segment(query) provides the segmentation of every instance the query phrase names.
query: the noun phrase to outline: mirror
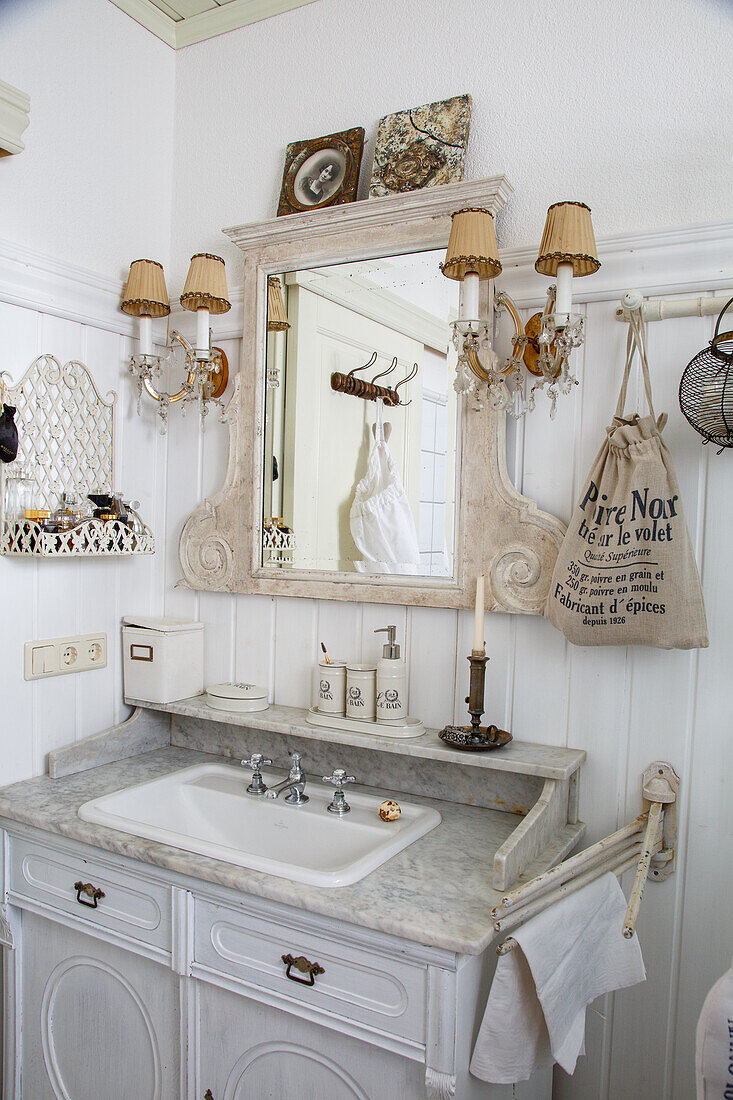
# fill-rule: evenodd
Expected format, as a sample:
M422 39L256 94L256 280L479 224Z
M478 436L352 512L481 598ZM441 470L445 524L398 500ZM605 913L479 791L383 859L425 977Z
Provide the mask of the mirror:
M461 408L453 389L454 365L450 323L458 314L458 284L442 276L439 266L444 250L426 251L282 272L269 278L262 498L263 566L275 570L450 577L454 575L458 419Z
M183 526L178 554L188 588L371 603L465 608L473 605L477 575L486 575L486 609L524 614L541 612L565 526L515 489L506 470L505 413L500 405L455 397L448 368L448 322L457 311L458 288L439 273L454 211L477 206L497 215L513 190L504 176L495 176L307 211L224 230L242 252L242 352L226 416L229 438L227 470L221 487L198 504ZM390 385L397 395L382 419L391 424L388 446L404 491L401 529L413 522L418 545L413 562L401 542L399 555L367 554L352 531L352 508L374 449L375 403L353 395L397 358L395 370L374 383ZM276 314L267 308L272 276L279 280L286 329L269 330ZM493 282L481 281L479 317L490 318L493 310ZM365 572L357 563L371 560L372 567L385 557L390 572ZM333 373L347 380L331 389ZM356 371L377 352L369 370ZM418 372L398 387L418 363ZM396 572L407 564L415 573Z

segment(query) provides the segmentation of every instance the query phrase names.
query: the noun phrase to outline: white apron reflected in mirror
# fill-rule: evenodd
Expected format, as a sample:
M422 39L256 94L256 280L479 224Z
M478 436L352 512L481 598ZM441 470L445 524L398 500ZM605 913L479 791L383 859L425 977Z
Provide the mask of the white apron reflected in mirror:
M286 554L264 547L262 565L278 569L451 578L454 572L455 512L459 407L452 384L454 366L449 324L457 309L457 288L439 274L439 252L428 251L280 273L279 278L289 329L268 332L263 469L263 517L287 531L292 550ZM393 434L379 446L373 440L377 402L356 392L334 391L331 375L351 373L356 381L397 389L400 405L385 403Z
M351 534L363 559L354 561L355 570L366 573L418 574L420 567L420 555L416 527L409 501L398 469L385 438L383 419L383 402L377 399L374 444L369 458L367 474L357 485L350 515Z

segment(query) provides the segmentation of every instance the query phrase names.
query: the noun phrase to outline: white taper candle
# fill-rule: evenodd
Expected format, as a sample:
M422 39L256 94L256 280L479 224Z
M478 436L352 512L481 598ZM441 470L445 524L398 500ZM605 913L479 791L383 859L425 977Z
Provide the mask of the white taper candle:
M209 310L205 308L201 308L196 311L197 317L197 330L195 350L197 354L197 358L208 358L210 349L209 336Z
M459 303L459 318L462 320L479 320L479 274L467 273L461 283Z
M485 652L484 625L484 595L485 579L483 574L477 577L473 643L472 648L474 652Z
M555 314L556 324L568 325L572 303L573 264L569 262L563 262L558 264L556 280L556 291Z
M152 317L149 315L140 315L139 320L139 329L140 353L144 355L152 355L153 351L152 332Z

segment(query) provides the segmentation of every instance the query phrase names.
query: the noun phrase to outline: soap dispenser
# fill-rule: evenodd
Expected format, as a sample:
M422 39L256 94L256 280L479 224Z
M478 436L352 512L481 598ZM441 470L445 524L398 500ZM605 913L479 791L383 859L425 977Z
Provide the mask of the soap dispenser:
M376 717L378 722L401 720L407 717L407 686L406 665L400 656L400 647L396 642L396 625L391 625L384 628L376 629L374 633L387 632L389 641L383 646L383 656L377 663L376 684L377 697L376 702Z

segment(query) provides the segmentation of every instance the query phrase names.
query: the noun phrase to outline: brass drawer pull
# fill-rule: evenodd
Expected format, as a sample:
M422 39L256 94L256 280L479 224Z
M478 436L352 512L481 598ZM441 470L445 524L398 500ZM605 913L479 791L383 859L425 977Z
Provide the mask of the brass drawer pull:
M207 1089L205 1094L204 1096L204 1100L214 1100L213 1094L212 1093L210 1089Z
M282 956L283 963L286 964L286 977L296 983L311 986L315 986L315 977L325 973L325 969L317 963L312 963L303 956L293 957L290 953ZM302 974L308 974L308 979L298 977L291 973L291 967L295 966Z
M83 883L81 880L74 883L74 888L77 892L77 899L78 903L87 907L95 909L98 907L98 901L106 896L102 890L94 887L92 883ZM82 893L93 900L88 902L82 898Z

